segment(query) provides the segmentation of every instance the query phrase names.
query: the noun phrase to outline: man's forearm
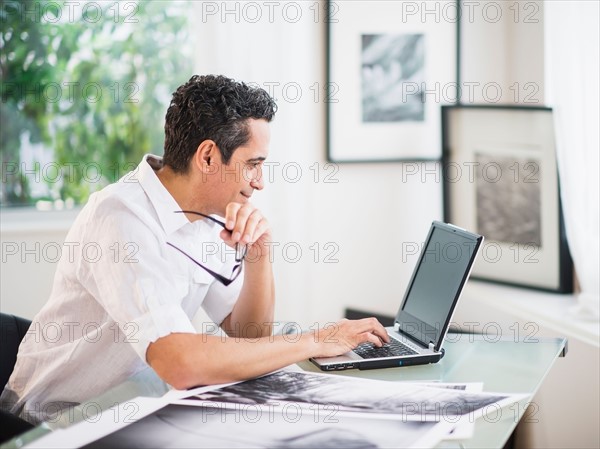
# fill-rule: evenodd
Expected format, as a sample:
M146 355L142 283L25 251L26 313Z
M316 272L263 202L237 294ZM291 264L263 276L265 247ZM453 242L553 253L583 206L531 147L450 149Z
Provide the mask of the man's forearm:
M272 324L274 316L275 290L272 268L268 255L263 255L258 259L245 262L244 283L238 300L232 312L224 321L221 326L230 336L248 338L263 337L272 334Z
M147 361L163 380L179 390L201 385L210 385L237 381L259 376L318 354L319 343L313 334L293 336L269 336L258 339L217 337L200 334L188 334L180 333L161 338L150 346L147 353Z

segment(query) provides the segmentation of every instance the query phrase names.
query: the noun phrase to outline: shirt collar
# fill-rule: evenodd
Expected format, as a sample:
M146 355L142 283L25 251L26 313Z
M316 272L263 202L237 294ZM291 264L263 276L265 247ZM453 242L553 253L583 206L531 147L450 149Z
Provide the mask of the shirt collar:
M136 177L149 199L155 210L161 224L166 234L169 235L177 231L185 225L190 223L184 214L173 213L181 208L159 179L155 172L158 169L163 165L162 157L151 154L146 154L136 169L137 173Z

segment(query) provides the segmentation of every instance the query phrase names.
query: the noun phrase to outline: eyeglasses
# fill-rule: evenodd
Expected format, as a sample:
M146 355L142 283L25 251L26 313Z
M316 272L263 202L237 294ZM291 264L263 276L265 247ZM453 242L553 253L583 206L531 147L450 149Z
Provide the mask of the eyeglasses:
M242 270L242 263L246 256L247 252L247 246L236 243L235 250L235 261L238 263L233 267L230 279L210 269L199 262L190 255L178 247L169 242L166 243L187 257L192 261L210 274L225 286L229 285L236 280ZM182 210L180 211L174 211L174 213L182 213L198 215L210 220L226 229L225 224L219 220L211 216L199 212L193 211Z

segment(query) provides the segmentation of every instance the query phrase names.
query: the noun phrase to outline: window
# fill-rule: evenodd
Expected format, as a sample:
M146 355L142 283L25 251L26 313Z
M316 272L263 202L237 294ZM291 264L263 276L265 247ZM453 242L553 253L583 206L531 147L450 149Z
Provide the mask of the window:
M164 117L172 92L192 75L192 60L185 47L189 40L187 23L190 7L188 2L161 1L141 2L132 1L86 2L27 1L20 0L1 2L0 65L1 74L0 133L2 179L1 206L36 206L40 208L62 208L85 202L91 193L116 180L136 166L144 153L162 154Z

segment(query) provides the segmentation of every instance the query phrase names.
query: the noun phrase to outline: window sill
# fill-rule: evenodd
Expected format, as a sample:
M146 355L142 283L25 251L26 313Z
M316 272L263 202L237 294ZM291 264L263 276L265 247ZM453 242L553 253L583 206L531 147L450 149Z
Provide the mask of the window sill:
M69 210L60 210L42 211L32 208L0 209L0 232L3 234L17 234L64 231L68 231L79 213L82 207L77 207Z
M501 285L479 281L470 280L465 287L460 303L464 307L483 307L511 315L519 319L534 321L541 327L548 329L562 336L579 340L600 349L600 327L598 321L587 321L573 315L572 310L577 305L574 294L558 294Z

